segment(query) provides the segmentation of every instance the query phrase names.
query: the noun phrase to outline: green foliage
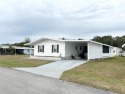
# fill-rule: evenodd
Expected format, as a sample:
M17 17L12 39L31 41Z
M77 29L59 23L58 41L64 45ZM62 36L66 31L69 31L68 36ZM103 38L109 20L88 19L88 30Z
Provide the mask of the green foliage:
M15 49L11 47L10 47L6 49L0 48L0 54L3 55L14 55L15 53Z
M4 49L2 48L0 48L0 54L3 54L4 53Z
M11 44L14 46L18 46L25 47L29 47L25 45L23 45L30 42L32 40L28 37L27 36L23 42L22 42Z
M15 43L11 45L16 46L26 47L24 44L28 43L26 42L21 42L19 43Z
M31 42L31 40L28 36L27 38L26 36L25 41L27 43Z
M95 41L106 44L117 47L120 47L120 49L125 42L125 35L121 36L122 37L116 36L118 37L113 37L109 35L106 36L104 36L100 37L102 36L97 36L92 39L94 41Z

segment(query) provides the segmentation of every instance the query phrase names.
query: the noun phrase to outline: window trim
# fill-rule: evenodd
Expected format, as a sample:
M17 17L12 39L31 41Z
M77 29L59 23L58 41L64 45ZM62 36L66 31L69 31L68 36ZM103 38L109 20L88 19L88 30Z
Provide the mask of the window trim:
M59 45L58 44L56 45L52 45L52 53L59 53Z
M110 53L110 49L109 46L102 45L102 52L105 53Z
M44 53L44 45L38 45L38 53L42 53L40 52Z

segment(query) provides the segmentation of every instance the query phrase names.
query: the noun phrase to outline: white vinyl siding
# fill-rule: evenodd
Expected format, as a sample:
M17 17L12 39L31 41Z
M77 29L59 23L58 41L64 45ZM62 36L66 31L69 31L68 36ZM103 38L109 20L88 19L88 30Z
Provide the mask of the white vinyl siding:
M34 46L34 56L50 56L61 57L65 57L65 42L62 42L50 40L46 40L42 41L39 43L35 45ZM52 50L52 45L59 45L59 50L56 50L58 51L53 53ZM40 52L38 52L38 45L44 45L44 53ZM58 53L57 54L57 52L58 52Z
M102 49L102 45L93 43L90 43L89 41L88 46L88 60L91 59L102 58L103 56Z

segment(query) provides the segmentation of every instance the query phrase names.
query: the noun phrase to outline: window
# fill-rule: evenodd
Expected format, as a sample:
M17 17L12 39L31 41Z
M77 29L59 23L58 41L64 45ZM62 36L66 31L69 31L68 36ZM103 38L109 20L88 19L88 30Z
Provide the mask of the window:
M59 45L52 45L52 53L59 53Z
M103 53L109 53L109 47L108 46L104 46L103 44Z
M40 46L39 44L38 46L38 52L44 52L44 45Z

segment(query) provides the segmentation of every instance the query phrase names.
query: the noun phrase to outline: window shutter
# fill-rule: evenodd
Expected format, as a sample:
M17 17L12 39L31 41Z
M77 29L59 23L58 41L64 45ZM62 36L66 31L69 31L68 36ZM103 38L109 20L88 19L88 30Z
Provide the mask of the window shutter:
M53 52L53 44L52 46L52 54Z
M38 46L38 53L39 51L39 44Z
M44 44L43 46L43 53L44 51Z
M59 53L59 45L57 45L57 53Z

